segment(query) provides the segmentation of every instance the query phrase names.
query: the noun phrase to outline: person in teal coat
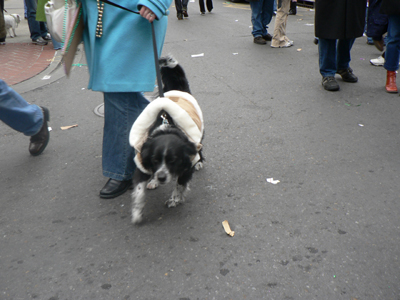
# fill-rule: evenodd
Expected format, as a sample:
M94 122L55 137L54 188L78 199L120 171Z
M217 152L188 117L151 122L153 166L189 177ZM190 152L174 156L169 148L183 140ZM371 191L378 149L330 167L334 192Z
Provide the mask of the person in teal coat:
M108 199L116 197L124 193L131 187L133 174L135 169L133 148L129 144L129 135L131 127L136 119L149 102L141 92L153 91L156 75L152 38L151 21L154 25L159 57L161 54L167 27L167 17L171 0L119 0L117 4L134 11L140 11L140 15L132 13L97 0L82 0L84 26L85 28L83 35L84 45L90 76L88 88L97 91L104 92L104 124L102 161L103 175L109 178L106 184L100 192L100 197Z

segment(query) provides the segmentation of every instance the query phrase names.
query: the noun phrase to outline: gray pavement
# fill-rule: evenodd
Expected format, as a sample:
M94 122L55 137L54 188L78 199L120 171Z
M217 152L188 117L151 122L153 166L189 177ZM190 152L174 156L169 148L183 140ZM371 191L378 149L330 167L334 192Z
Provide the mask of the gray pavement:
M274 49L254 44L250 35L250 12L247 6L214 1L214 12L200 17L197 3L189 3L189 20L178 21L172 6L164 52L173 54L184 67L190 81L192 91L203 109L206 132L204 143L205 168L195 174L186 203L174 209L167 209L163 205L173 186L168 186L149 192L144 223L137 227L130 223L130 193L112 200L101 200L97 194L107 179L101 176L102 119L92 111L102 103L102 94L86 90L88 75L86 66L75 68L70 79L63 77L50 84L23 93L28 101L49 107L51 114L51 140L45 152L37 158L28 155L29 139L0 123L0 200L0 299L301 299L341 299L345 300L400 299L400 248L399 129L400 97L384 92L385 69L369 65L369 60L380 54L362 38L357 40L352 51L352 67L360 82L354 84L339 81L342 90L332 93L323 90L319 73L317 48L313 43L313 12L300 8L297 16L290 16L287 27L288 35L296 44L290 49ZM220 223L227 219L235 233L234 238L226 235ZM79 125L71 130L60 130L61 125ZM267 177L279 180L277 184L267 183Z

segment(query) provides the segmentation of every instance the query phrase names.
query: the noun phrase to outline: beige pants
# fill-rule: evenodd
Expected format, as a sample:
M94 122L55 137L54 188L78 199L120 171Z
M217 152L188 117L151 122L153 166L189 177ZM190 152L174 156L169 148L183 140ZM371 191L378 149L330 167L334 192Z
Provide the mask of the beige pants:
M286 26L290 5L291 0L277 0L278 4L277 2L278 7L275 19L275 24L273 36L271 43L272 48L273 47L277 47L284 46L289 40L287 36L286 35ZM280 6L279 8L279 4L281 4Z

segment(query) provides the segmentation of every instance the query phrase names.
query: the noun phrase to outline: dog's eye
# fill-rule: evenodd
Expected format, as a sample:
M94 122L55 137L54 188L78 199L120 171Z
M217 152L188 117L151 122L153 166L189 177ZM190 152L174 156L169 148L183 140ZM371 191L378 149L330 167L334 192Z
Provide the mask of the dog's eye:
M168 158L169 163L174 163L175 162L177 158L174 156Z

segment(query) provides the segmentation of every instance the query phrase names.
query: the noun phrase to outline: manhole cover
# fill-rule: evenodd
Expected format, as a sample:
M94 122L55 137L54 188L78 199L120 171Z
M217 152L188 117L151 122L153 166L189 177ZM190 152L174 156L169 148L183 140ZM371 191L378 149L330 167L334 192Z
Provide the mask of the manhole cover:
M97 116L102 117L104 117L104 103L103 103L94 108L94 112ZM145 98L150 102L157 98L158 96L158 90L157 93L151 92L153 93L144 93Z
M94 112L97 116L101 117L104 117L104 104L102 104L98 105L94 110Z

